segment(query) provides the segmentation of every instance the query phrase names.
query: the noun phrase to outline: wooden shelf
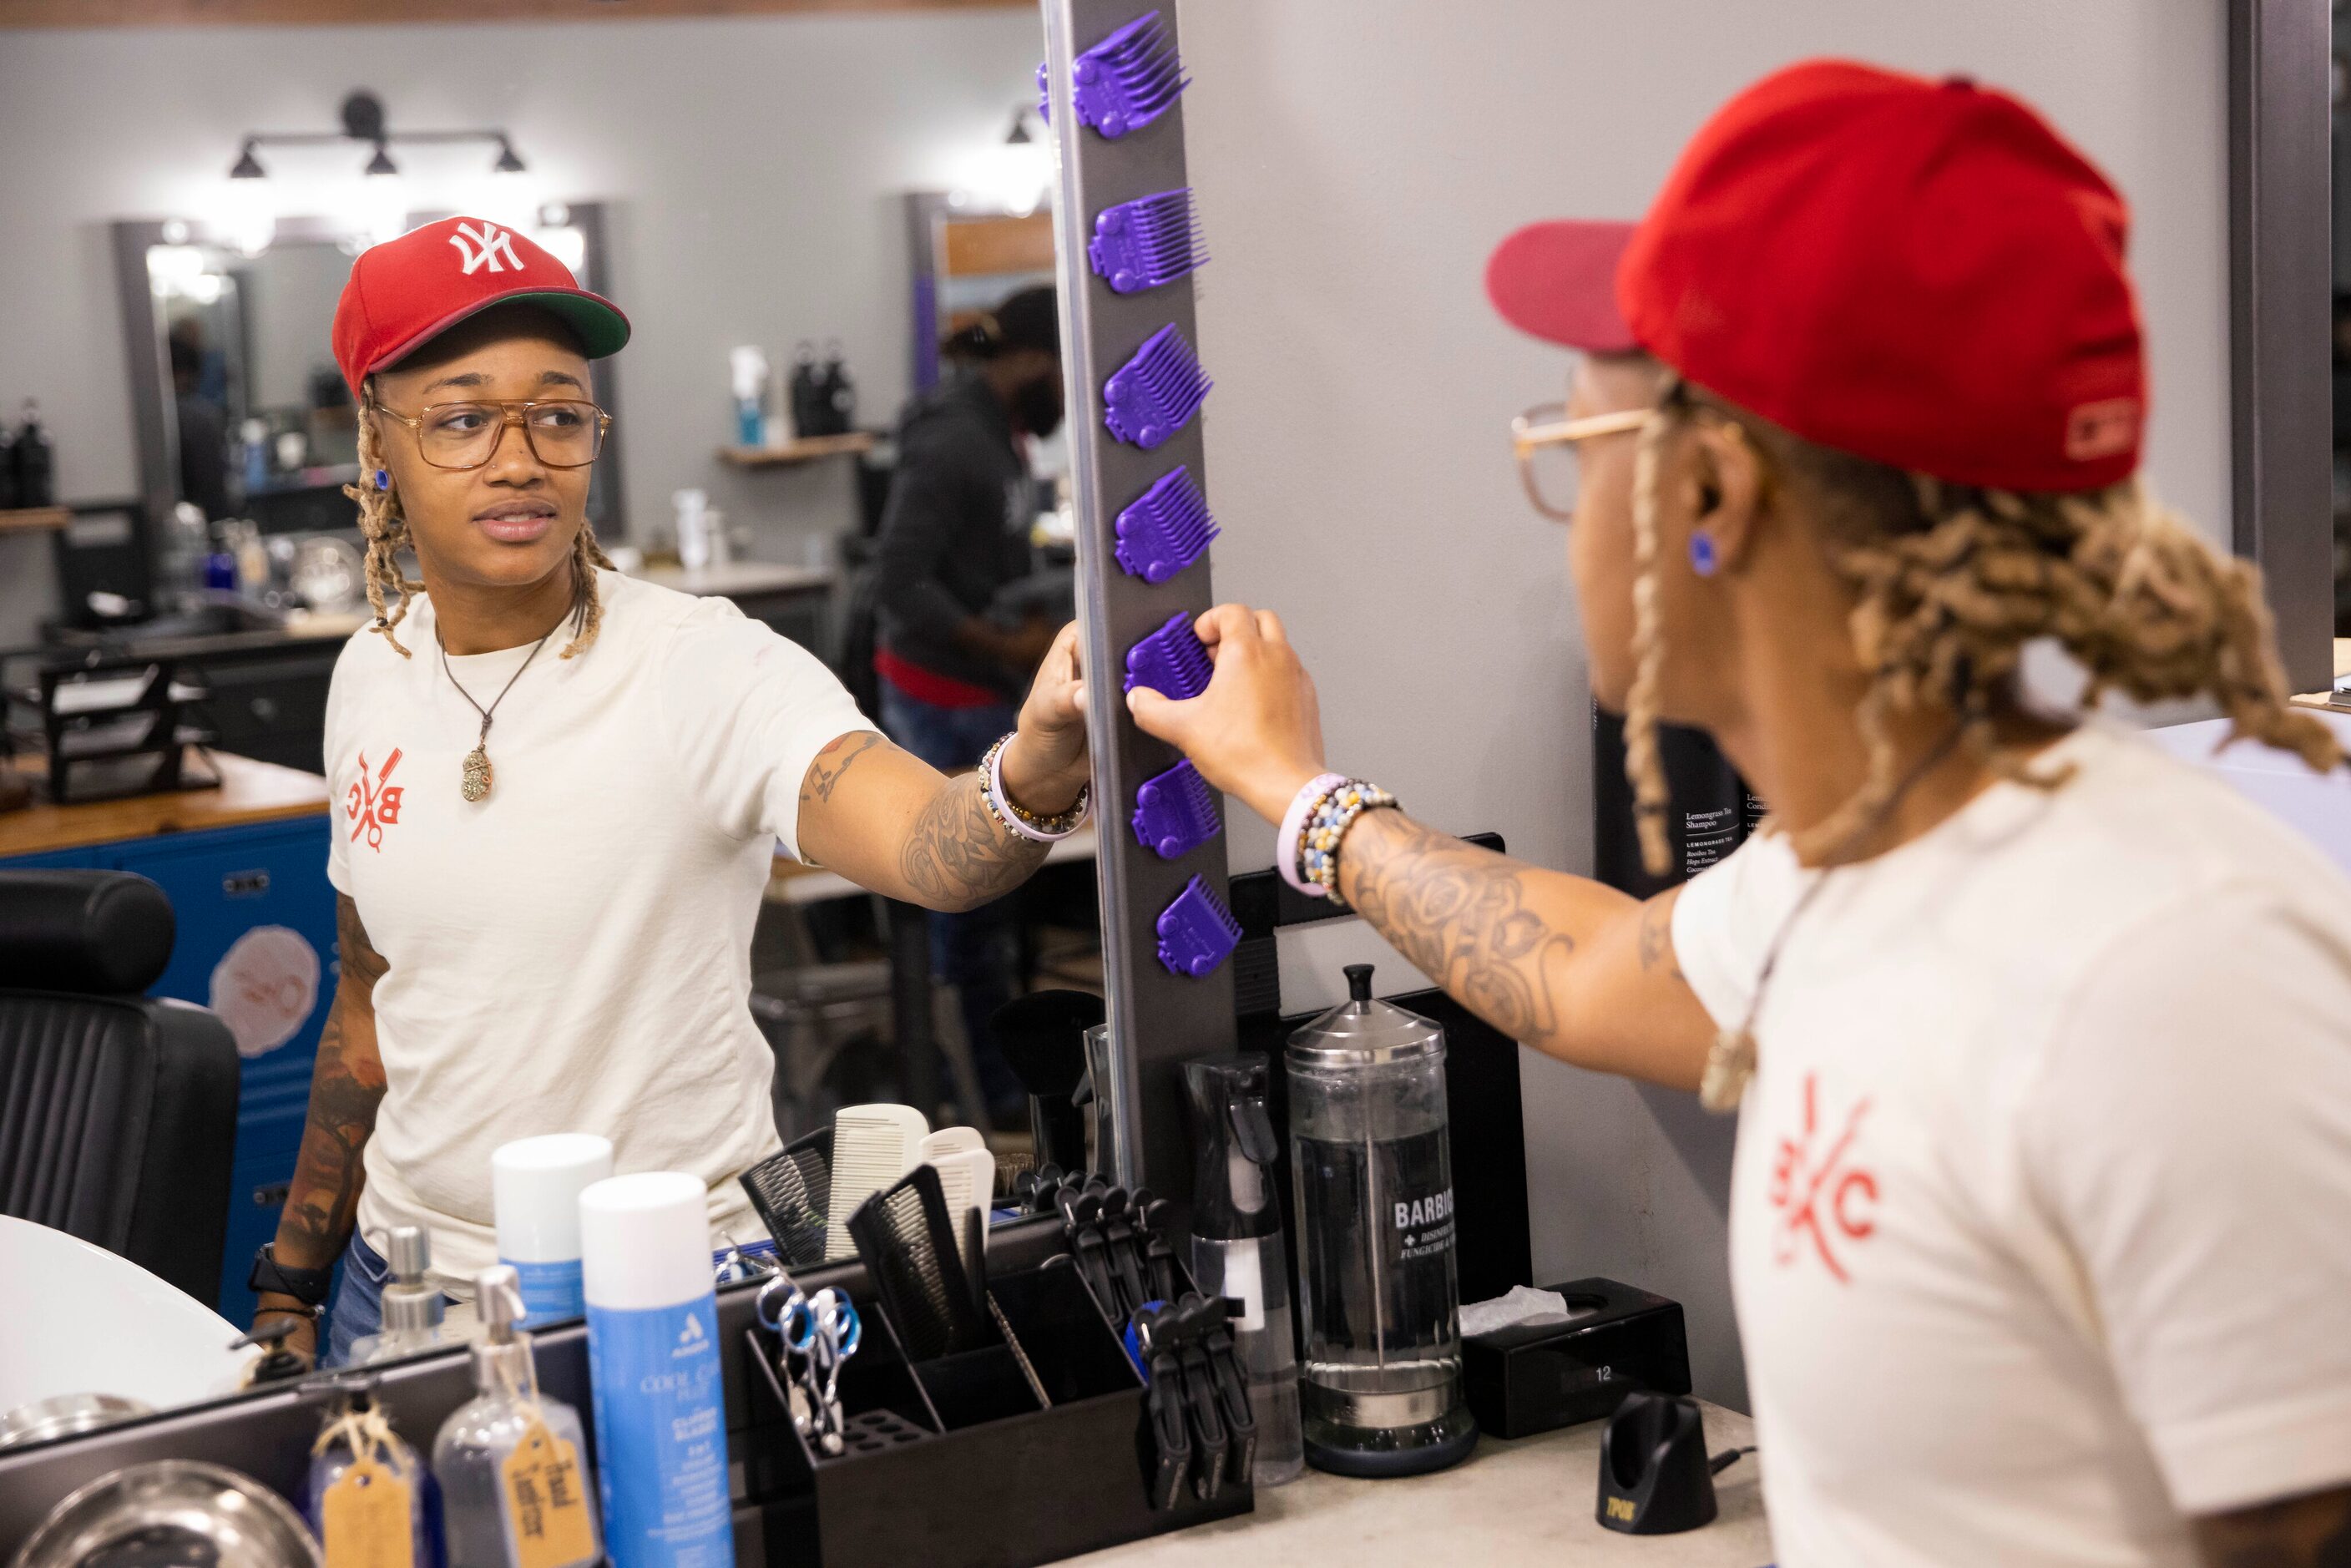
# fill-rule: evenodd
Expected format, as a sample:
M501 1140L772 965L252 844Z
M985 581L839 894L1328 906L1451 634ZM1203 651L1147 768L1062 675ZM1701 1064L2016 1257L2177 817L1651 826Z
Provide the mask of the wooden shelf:
M873 449L875 438L871 433L854 432L846 434L802 439L780 447L735 445L718 448L719 459L737 467L751 469L799 465L835 457L862 455Z
M0 509L0 535L31 532L61 530L68 526L72 516L67 507L55 507L26 509Z

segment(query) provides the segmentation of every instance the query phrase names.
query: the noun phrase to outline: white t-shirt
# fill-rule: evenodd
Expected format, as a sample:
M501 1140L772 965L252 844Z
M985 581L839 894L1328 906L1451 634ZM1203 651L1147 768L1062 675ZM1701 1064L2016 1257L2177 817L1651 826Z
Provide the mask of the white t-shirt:
M565 622L498 704L487 747L495 776L486 800L461 798L462 758L475 746L480 719L444 670L429 597L397 628L408 659L370 630L353 636L339 660L328 701L325 759L337 802L329 880L354 901L373 946L389 963L372 995L387 1088L368 1147L358 1226L380 1250L392 1225L422 1224L431 1235L434 1283L461 1295L495 1256L490 1160L496 1145L557 1130L594 1132L613 1140L616 1171L684 1170L709 1184L711 1224L743 1241L765 1235L735 1176L778 1146L770 1104L773 1054L748 1011L751 932L777 846L797 854L798 791L815 753L838 736L873 727L820 661L721 599L697 599L604 571L601 639L575 660L559 657L573 629ZM447 661L465 690L487 706L525 662L529 645Z
M1999 783L1918 840L1834 873L1786 939L1756 1028L1761 1066L1742 1105L1731 1192L1731 1269L1776 1549L1789 1568L1936 1564L2193 1564L2186 1519L2351 1480L2351 888L2315 850L2218 782L2102 725L2076 732L2044 755L2079 771L2053 794ZM1765 953L1809 880L1782 836L1763 835L1687 885L1674 916L1676 955L1696 994L1719 1023L1740 1021Z

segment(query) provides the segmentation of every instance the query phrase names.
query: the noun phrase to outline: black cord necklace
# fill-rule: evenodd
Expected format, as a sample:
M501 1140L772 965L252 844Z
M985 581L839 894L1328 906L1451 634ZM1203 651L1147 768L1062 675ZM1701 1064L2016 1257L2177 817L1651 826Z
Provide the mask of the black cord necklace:
M434 630L444 668L451 684L477 713L482 720L475 747L464 758L460 792L467 802L477 802L488 797L495 774L486 747L496 711L557 628L543 635L486 709L477 702L455 677L436 623Z
M1768 988L1788 938L1844 858L1886 825L1910 790L1952 754L1964 732L1964 724L1957 724L1920 759L1880 804L1838 844L1782 922L1766 952L1742 1021L1736 1030L1719 1029L1705 1063L1700 1090L1701 1103L1708 1110L1721 1113L1736 1110L1757 1065L1757 1046L1754 1030Z

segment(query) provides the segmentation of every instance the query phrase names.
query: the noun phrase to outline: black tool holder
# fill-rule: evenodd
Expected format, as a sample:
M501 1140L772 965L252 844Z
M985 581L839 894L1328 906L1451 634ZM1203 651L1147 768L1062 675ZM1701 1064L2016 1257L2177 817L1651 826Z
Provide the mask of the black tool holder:
M991 1343L925 1361L910 1361L887 1314L870 1293L855 1298L864 1323L862 1343L839 1375L847 1451L826 1457L796 1432L776 1370L776 1336L756 1324L745 1332L749 1361L760 1370L753 1430L733 1437L770 1563L826 1565L918 1562L929 1568L1005 1568L1053 1561L1253 1510L1253 1491L1244 1479L1204 1499L1186 1490L1160 1508L1145 1488L1155 1461L1142 1377L1067 1258L989 1279L990 1291L1017 1347L998 1333ZM1040 1404L1029 1372L1050 1406Z
M820 1459L801 1446L772 1380L774 1340L756 1329L758 1281L720 1288L717 1300L736 1568L807 1568L807 1564L915 1562L942 1568L1001 1568L1041 1563L1251 1511L1251 1489L1229 1485L1210 1503L1187 1496L1167 1511L1150 1510L1144 1482L1145 1391L1115 1336L1071 1270L1060 1222L1037 1218L993 1228L987 1245L991 1288L1053 1405L1040 1409L1007 1346L992 1345L910 1369L876 1310L873 1284L855 1260L794 1272L808 1292L836 1288L855 1300L865 1321L864 1344L842 1367L841 1391L852 1416L893 1410L914 1433L872 1419L861 1424L845 1455ZM131 1463L199 1457L248 1473L299 1507L319 1416L312 1398L291 1381L265 1393L172 1410L73 1438L0 1451L0 1560L68 1493ZM378 1401L403 1437L425 1452L444 1420L475 1395L466 1352L454 1347L378 1368ZM585 1322L575 1321L536 1333L532 1348L541 1390L586 1414L592 1403Z
M1060 168L1055 225L1085 668L1097 699L1088 706L1089 737L1094 760L1104 973L1112 1038L1139 1099L1143 1146L1139 1168L1121 1173L1181 1202L1191 1184L1180 1062L1191 1057L1233 1049L1235 1022L1232 961L1199 976L1173 973L1159 961L1157 920L1197 876L1220 901L1226 891L1226 845L1218 835L1170 860L1144 846L1128 826L1142 786L1175 767L1179 754L1135 728L1120 696L1128 650L1178 614L1194 618L1214 602L1207 558L1155 585L1123 570L1113 556L1116 517L1180 464L1206 489L1201 411L1164 444L1147 451L1113 438L1104 427L1105 383L1159 329L1171 326L1199 350L1190 277L1130 293L1116 293L1088 264L1096 217L1108 206L1187 186L1182 101L1113 141L1080 122L1071 98L1073 58L1155 9L1177 47L1176 0L1044 0L1049 120ZM1202 216L1213 244L1213 213Z
M210 733L187 721L187 710L211 695L204 687L183 678L171 659L93 659L84 664L42 666L28 684L10 686L11 733L29 741L47 758L46 793L56 803L109 800L143 794L218 787L218 773L193 774L183 766L187 747L211 740Z

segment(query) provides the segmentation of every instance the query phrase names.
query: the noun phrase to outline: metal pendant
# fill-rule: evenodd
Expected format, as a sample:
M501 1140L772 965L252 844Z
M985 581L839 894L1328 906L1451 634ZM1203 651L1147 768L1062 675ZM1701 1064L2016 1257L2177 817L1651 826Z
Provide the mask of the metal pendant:
M485 746L479 745L464 758L461 790L464 799L470 802L477 802L486 798L490 792L493 779L493 768Z

